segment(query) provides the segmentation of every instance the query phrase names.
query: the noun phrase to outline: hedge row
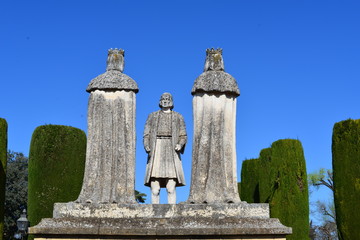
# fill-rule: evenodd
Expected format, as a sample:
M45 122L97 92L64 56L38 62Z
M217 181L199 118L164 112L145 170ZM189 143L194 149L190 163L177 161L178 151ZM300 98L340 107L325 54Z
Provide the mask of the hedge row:
M75 200L78 196L82 186L85 165L86 143L86 135L82 130L68 126L54 125L45 125L36 128L32 136L30 148L29 159L28 194L28 216L31 226L36 225L43 218L48 217L52 217L53 205L56 202L67 202Z
M257 159L251 159L243 161L242 165L241 176L241 192L240 197L241 195L241 200L250 203L259 203L259 182L258 169L257 165L259 160Z
M6 120L1 118L0 119L0 240L4 239L3 238L4 223L5 193L6 175L7 155L7 130L8 126Z
M360 120L349 120L339 122L334 125L332 140L332 153L334 192L334 196L336 215L336 221L340 240L360 239L360 229L359 231L360 216L359 212L360 206Z
M309 204L307 178L305 160L302 146L299 140L285 139L279 140L273 143L270 148L262 150L258 159L246 160L243 162L241 178L241 199L249 202L262 203L269 203L270 207L270 217L277 218L286 226L292 227L294 233L286 239L299 240L309 239L308 235L309 231Z

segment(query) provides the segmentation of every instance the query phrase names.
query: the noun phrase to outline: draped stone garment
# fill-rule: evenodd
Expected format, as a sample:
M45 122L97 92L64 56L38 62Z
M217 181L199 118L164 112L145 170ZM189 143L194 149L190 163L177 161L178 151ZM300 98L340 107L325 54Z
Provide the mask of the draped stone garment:
M240 202L237 185L236 152L235 140L236 102L235 96L228 96L224 94L202 93L194 93L193 104L194 128L192 171L192 181L190 195L188 202L195 203Z
M109 91L95 90L90 93L88 108L88 142L87 146L85 171L83 184L81 192L77 201L80 202L105 203L136 203L134 195L135 157L135 122L136 96L134 91L119 90L115 91Z
M183 186L186 184L182 165L181 161L180 154L184 152L185 146L187 139L185 123L183 119L182 115L174 111L171 111L171 129L171 138L172 144L171 149L173 153L173 159L175 168L176 176L176 186ZM150 146L150 152L148 158L146 169L145 179L144 183L146 186L150 186L150 179L152 175L152 171L154 166L154 158L157 140L157 134L159 121L159 117L161 110L159 110L150 114L146 122L144 133L144 146ZM181 148L180 152L176 152L175 149L176 144L180 144ZM161 185L161 187L166 187L165 185Z

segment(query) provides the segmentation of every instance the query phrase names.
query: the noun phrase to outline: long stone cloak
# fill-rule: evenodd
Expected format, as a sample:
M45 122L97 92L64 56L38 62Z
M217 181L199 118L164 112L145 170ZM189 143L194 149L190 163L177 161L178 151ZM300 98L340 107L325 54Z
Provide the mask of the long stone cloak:
M193 140L192 163L192 175L189 200L188 198L188 203L235 203L240 202L237 185L236 148L235 144L236 122L236 97L241 95L235 79L230 75L221 70L207 70L197 78L192 89L193 99L194 135Z
M182 165L181 161L180 154L184 152L187 138L185 123L183 119L182 115L174 111L170 112L171 116L172 145L173 149L175 170L177 179L176 182L176 186L183 186L186 184ZM158 126L159 115L161 110L159 110L150 114L146 122L144 132L144 146L150 146L150 151L147 162L145 178L144 183L146 186L150 186L150 179L154 161L154 152L156 148L156 138ZM177 143L182 147L179 153L174 150Z
M135 129L136 94L138 91L137 85L133 79L117 70L111 69L91 81L87 89L90 94L88 106L88 136L84 179L82 189L77 202L102 203L136 203L134 194L135 176L135 144L136 140Z

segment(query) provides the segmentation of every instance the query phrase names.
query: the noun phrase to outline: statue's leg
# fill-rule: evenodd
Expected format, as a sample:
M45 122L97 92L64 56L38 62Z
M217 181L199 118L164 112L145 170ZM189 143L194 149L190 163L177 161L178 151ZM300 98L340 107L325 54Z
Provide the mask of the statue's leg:
M160 195L160 184L158 180L151 180L151 184L150 182L151 187L152 199L152 204L159 204L160 200L159 193Z
M176 204L176 191L175 189L176 183L175 179L169 179L167 182L166 189L167 187L168 199L168 204Z

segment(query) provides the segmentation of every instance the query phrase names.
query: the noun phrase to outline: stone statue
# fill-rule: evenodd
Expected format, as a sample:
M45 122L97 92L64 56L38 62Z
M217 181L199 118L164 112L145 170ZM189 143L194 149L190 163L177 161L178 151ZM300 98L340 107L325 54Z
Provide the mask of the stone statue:
M110 49L108 52L107 67L106 72L93 79L87 87L87 92L90 92L88 107L88 135L85 171L83 184L81 192L76 202L83 203L127 203L131 204L136 203L134 194L135 174L135 126L136 94L138 90L136 82L128 76L122 73L124 66L124 51L117 49Z
M184 174L180 157L180 153L183 153L187 139L185 124L182 115L172 110L174 106L172 96L170 93L165 93L161 96L159 105L161 110L151 113L148 117L145 127L143 141L145 150L148 154L148 159L146 168L145 185L151 187L152 199L153 204L159 204L159 198L160 188L166 188L168 195L168 204L176 204L176 194L175 187L185 185Z
M236 154L235 138L236 108L236 99L240 94L236 80L230 75L224 71L224 65L222 55L222 49L207 49L204 72L197 78L192 89L193 101L194 131L192 159L192 178L188 203L236 203L240 202L237 185Z

